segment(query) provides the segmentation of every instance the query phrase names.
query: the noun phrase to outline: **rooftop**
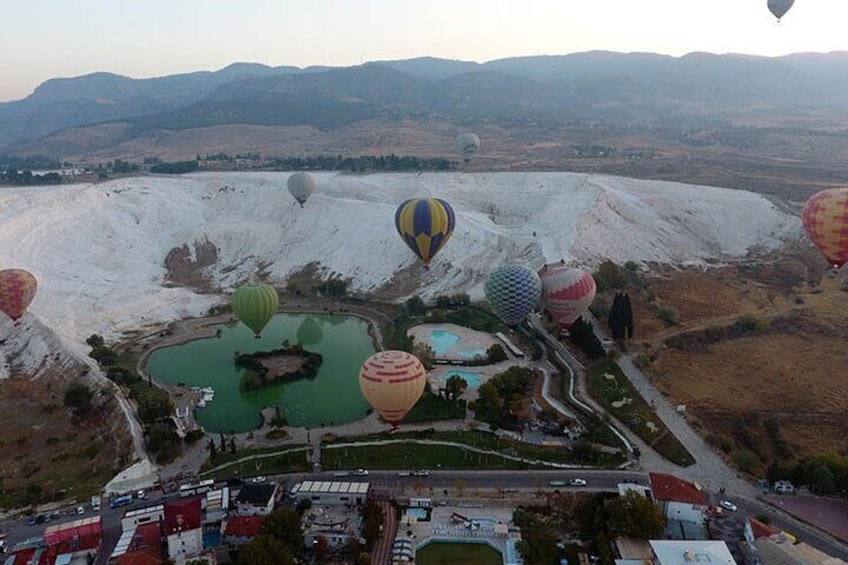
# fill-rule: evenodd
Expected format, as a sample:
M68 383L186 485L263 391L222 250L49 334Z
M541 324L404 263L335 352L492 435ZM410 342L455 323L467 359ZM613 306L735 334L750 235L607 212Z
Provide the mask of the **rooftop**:
M255 537L260 533L262 524L264 520L265 516L233 516L227 520L224 532L224 536L249 537Z
M202 495L189 498L165 501L164 508L165 535L171 535L183 531L201 528L201 503Z
M325 481L304 481L293 486L291 490L291 494L303 493L320 494L338 493L343 494L367 494L369 486L369 482L347 482Z
M780 533L772 536L759 538L753 542L764 564L773 565L845 565L845 561L836 557L832 557L817 549L805 543L790 543Z
M651 488L655 500L661 501L686 503L707 506L708 502L707 498L701 489L690 483L672 475L660 473L649 473Z
M780 533L780 530L774 527L764 523L754 518L748 518L750 523L753 535L755 539L766 537Z
M692 563L716 565L736 565L736 562L732 556L725 542L721 541L691 540L679 541L653 540L649 542L656 558L657 565L688 565Z
M261 484L247 484L241 487L236 500L237 504L267 505L275 495L277 488L276 483L263 483Z
M119 540L118 544L113 552L111 557L117 557L117 565L155 565L163 563L163 555L161 541L161 531L159 523L147 523L139 526L131 531L125 531Z

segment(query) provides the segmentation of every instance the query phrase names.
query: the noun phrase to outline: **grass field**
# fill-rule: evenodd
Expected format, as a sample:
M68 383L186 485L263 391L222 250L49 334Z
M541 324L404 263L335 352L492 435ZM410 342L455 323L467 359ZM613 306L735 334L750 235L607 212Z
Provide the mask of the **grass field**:
M223 457L218 457L214 463L208 462L204 465L204 470L200 475L205 478L213 478L217 480L235 477L248 477L263 474L272 474L303 471L308 471L311 467L308 460L310 452L308 446L281 446L267 449L245 451ZM265 457L255 457L287 450L288 452L277 455ZM234 462L246 458L250 458L250 460L237 463Z
M500 565L503 561L501 554L486 544L480 543L466 543L434 542L427 545L417 552L415 565L453 565L457 564L468 565Z

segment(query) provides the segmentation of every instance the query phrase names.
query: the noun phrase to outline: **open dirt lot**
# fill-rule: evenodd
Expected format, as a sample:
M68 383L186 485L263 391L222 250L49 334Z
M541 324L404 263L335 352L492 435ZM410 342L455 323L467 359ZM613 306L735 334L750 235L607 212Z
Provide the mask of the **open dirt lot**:
M649 291L631 291L637 335L630 347L662 392L684 406L704 435L728 439L733 443L727 450L742 448L754 450L765 465L777 458L775 440L765 427L768 420L776 421L782 438L788 443L793 459L824 453L848 455L848 397L843 393L848 387L848 310L845 306L847 294L838 290L836 279L822 278L819 285L806 285L806 272L799 267L795 285L788 285L787 266L763 266L758 269L730 267L699 272L663 269L643 275ZM672 311L675 324L670 326L657 315L660 308Z

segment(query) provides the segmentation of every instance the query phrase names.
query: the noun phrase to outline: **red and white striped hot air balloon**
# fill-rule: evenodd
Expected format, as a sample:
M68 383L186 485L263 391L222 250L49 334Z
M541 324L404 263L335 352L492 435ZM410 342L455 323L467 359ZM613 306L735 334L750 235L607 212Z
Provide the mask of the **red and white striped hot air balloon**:
M389 350L376 353L367 358L360 369L359 380L361 391L371 406L379 413L382 418L395 428L423 394L426 380L426 372L420 360L412 354L402 351Z
M594 299L596 292L596 284L591 274L583 269L568 267L564 265L548 265L541 270L539 274L542 282L542 302L544 306L557 322L567 330L583 314L587 311Z
M8 269L0 271L0 309L14 321L18 320L26 311L37 291L37 281L33 275L24 269Z

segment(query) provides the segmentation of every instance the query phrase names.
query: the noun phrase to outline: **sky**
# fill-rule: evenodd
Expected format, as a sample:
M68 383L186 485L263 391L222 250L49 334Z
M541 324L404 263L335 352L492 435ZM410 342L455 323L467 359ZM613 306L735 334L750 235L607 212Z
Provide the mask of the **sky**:
M679 56L693 51L728 52L775 56L795 52L848 50L848 0L799 0L779 25L767 10L767 0L198 0L3 0L4 25L0 40L0 102L23 98L45 79L106 71L137 78L222 68L233 62L257 62L272 66L353 65L369 61L399 59L426 56L482 62L507 57L533 55L555 55L594 50L655 52Z

